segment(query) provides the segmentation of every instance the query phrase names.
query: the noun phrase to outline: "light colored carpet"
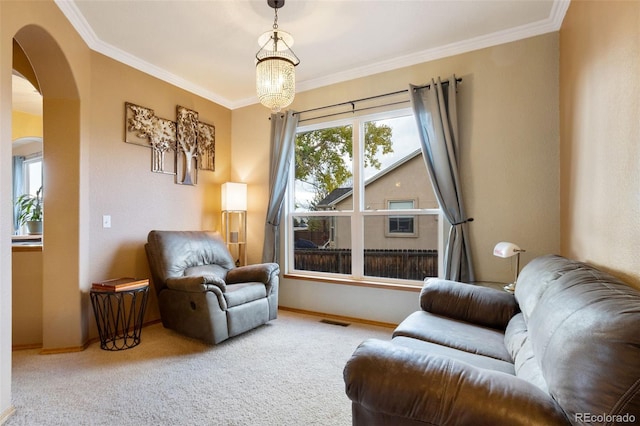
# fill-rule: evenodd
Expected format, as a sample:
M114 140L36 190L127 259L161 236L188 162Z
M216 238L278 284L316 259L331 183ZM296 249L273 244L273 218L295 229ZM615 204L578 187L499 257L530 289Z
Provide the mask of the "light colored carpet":
M392 329L353 323L347 327L321 323L319 317L281 311L278 319L243 335L232 338L216 346L209 346L177 334L158 324L143 328L140 346L119 352L103 351L96 342L83 352L52 355L39 355L37 349L13 352L12 394L16 413L6 422L6 426L27 425L219 425L319 425L338 426L351 424L351 404L345 394L342 373L345 364L359 343L370 337L390 339Z

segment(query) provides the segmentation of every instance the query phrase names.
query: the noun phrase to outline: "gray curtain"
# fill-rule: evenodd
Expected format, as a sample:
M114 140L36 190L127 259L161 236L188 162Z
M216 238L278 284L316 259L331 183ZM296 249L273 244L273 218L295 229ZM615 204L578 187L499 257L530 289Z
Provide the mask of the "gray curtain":
M286 189L289 178L290 165L293 157L298 116L292 110L284 113L271 114L271 139L269 194L269 201L266 219L265 233L262 262L278 262L279 252L279 228L282 208Z
M456 100L457 84L455 76L451 76L448 83L433 79L428 87L410 86L409 91L413 110L418 126L423 156L430 175L434 191L446 218L451 225L447 244L444 255L444 278L464 282L475 281L469 238L468 225L473 219L466 216L464 207L459 175L458 126Z
M13 226L14 234L19 229L19 225L18 220L19 210L15 202L17 197L23 194L23 185L24 187L23 178L23 165L25 158L24 156L13 156L13 199L14 203L13 214Z

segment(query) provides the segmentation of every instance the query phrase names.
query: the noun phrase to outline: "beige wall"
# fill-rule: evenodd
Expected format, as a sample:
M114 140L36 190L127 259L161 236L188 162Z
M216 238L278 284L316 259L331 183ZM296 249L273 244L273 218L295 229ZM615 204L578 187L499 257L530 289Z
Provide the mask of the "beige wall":
M567 256L592 263L619 276L640 288L640 131L640 1L574 1L570 5L560 33L561 54L560 59L561 173L562 191L562 253Z
M12 140L14 140L25 137L43 137L42 120L42 116L13 110L12 113Z
M292 109L301 110L404 89L410 84L426 84L431 77L456 75L463 79L458 96L460 126L462 175L467 212L476 220L470 225L472 248L474 252L477 279L507 282L513 278L512 262L492 256L493 245L502 240L515 242L528 251L523 255L523 264L538 255L560 252L558 72L558 33L554 33L438 60L297 94ZM416 293L306 282L299 280L283 279L280 301L283 306L391 322L397 321L416 308ZM266 108L255 105L233 111L232 150L234 174L249 183L249 193L255 195L249 206L249 261L257 261L264 231L265 204L268 196L269 112Z
M42 285L43 281L42 260L42 251L17 248L12 252L12 279L13 283L12 312L12 347L37 347L42 345L43 315L43 296Z

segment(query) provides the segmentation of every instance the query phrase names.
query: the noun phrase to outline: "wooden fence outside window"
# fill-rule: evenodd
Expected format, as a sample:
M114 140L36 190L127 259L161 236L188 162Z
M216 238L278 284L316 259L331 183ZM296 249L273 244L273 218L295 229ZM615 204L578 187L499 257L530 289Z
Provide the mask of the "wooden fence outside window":
M425 277L438 277L438 250L404 250L382 249L365 249L364 256L364 272L366 276L414 280L422 281ZM345 274L351 274L351 249L333 249L295 248L294 254L295 269L299 270Z

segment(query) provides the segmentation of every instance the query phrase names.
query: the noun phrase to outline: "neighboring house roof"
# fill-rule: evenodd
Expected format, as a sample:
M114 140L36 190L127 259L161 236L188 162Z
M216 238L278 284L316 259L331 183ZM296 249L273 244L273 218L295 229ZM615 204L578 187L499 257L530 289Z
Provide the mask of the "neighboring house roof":
M346 187L344 188L337 188L330 193L323 199L318 203L317 208L325 210L330 208L334 206L338 201L342 200L344 196L352 192L352 187Z
M335 205L344 200L352 195L352 187L346 187L344 188L338 188L334 190L318 203L317 208L325 210L332 209ZM397 161L365 181L365 187L402 166L410 160L421 154L421 149L418 149Z

